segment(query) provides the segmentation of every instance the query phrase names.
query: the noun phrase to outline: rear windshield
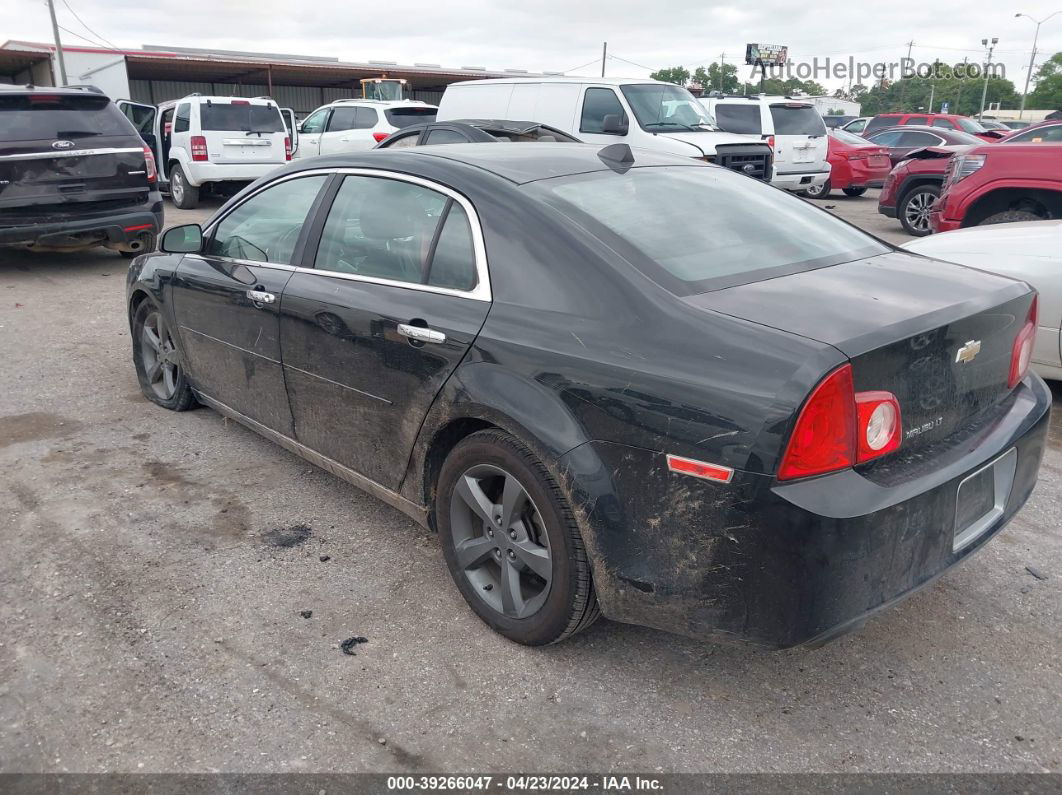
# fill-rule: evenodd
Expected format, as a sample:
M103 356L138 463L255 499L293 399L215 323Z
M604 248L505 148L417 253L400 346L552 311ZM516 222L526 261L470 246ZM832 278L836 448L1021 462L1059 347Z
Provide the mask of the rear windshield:
M105 135L135 135L136 131L122 113L105 97L97 95L74 96L37 94L29 95L0 96L0 140L9 141L51 139L73 139Z
M679 295L696 294L809 269L833 265L888 252L886 246L817 207L760 182L721 168L675 166L631 169L624 173L603 171L544 180L529 184L525 189L538 195L668 290Z
M237 131L270 133L275 132L284 132L286 128L278 108L271 105L216 103L201 103L200 108L201 129L205 130L218 131Z
M384 113L387 120L392 126L400 129L414 124L435 122L437 112L437 108L427 108L409 107L403 108L386 109Z
M948 136L950 144L959 145L982 145L986 142L969 133L951 130Z
M723 130L737 134L751 134L758 135L762 134L761 114L759 105L737 104L728 104L720 103L715 106L715 117L718 124Z
M775 135L801 135L818 136L825 135L826 131L825 124L816 110L810 106L795 106L780 104L774 104L770 108Z

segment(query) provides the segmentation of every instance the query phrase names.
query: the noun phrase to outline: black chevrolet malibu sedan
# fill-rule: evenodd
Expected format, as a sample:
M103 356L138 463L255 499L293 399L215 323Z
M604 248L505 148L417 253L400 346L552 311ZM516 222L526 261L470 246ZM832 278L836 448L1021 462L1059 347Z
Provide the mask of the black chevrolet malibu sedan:
M825 642L927 583L984 544L1020 509L1035 485L1048 421L1050 391L1027 367L1036 325L1036 296L1025 283L897 251L808 203L724 168L620 147L552 143L515 146L472 143L301 160L257 182L225 205L207 225L169 229L160 252L135 259L127 283L135 368L147 398L174 411L204 403L384 500L437 532L456 585L473 610L496 631L524 644L554 643L590 625L599 615L709 639L739 640L772 647Z

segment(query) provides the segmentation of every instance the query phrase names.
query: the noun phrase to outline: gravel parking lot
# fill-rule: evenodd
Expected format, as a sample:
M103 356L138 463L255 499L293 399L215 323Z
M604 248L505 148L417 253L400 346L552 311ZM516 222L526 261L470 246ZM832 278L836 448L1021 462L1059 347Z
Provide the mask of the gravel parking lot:
M602 771L1062 771L1062 503L1062 418L1056 416L1037 491L1023 513L983 551L924 591L826 648L772 653L712 645L604 620L569 642L540 650L516 646L490 631L468 610L450 580L435 539L399 513L207 409L174 415L142 399L134 373L124 303L125 260L103 249L71 255L0 253L0 511L4 552L0 560L0 771ZM895 243L906 239L896 222L877 215L877 191L855 199L838 194L827 202L840 215ZM218 203L192 213L167 208L168 224L205 219ZM349 657L338 646L352 635L367 638Z

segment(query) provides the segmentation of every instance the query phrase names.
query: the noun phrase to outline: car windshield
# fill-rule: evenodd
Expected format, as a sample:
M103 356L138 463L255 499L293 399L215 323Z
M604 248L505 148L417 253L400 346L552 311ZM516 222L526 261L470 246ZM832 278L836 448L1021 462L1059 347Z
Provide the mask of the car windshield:
M273 105L246 104L237 102L227 103L204 102L200 106L201 126L203 130L218 131L236 131L269 133L274 132L282 132L286 129L278 108Z
M962 130L968 133L976 134L985 132L986 130L983 126L976 121L969 118L961 117L956 120Z
M689 166L632 168L623 173L608 170L537 181L525 188L573 220L663 287L678 295L690 295L886 253L890 248L815 206L764 184L721 168Z
M621 89L641 127L649 131L672 130L708 131L717 129L716 122L698 101L685 89L676 84L625 84Z
M107 97L94 94L81 96L46 94L25 94L0 97L0 132L6 141L53 139L69 139L108 135L134 134L135 130L127 119Z

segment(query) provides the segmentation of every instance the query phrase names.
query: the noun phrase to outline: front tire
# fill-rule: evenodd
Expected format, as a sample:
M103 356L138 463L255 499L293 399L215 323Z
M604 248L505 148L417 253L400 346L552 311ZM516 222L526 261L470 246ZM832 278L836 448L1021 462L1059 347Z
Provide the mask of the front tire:
M174 163L170 170L170 192L174 205L181 209L193 209L198 206L199 198L199 188L189 184L180 164Z
M160 309L149 299L145 299L135 310L132 323L134 364L143 395L153 402L172 411L185 411L195 406L196 401L184 372L172 333Z
M1002 212L993 214L980 221L978 225L987 225L1022 222L1039 221L1046 220L1044 217L1030 211L1024 210L1009 210Z
M589 563L573 512L559 487L542 462L516 438L495 428L471 434L457 445L444 462L437 485L434 515L446 563L457 587L473 611L494 630L517 643L534 646L556 643L590 626L600 616Z
M917 237L927 236L933 232L930 223L930 209L941 191L940 185L926 184L914 187L903 196L897 208L897 214L903 228L911 235Z

